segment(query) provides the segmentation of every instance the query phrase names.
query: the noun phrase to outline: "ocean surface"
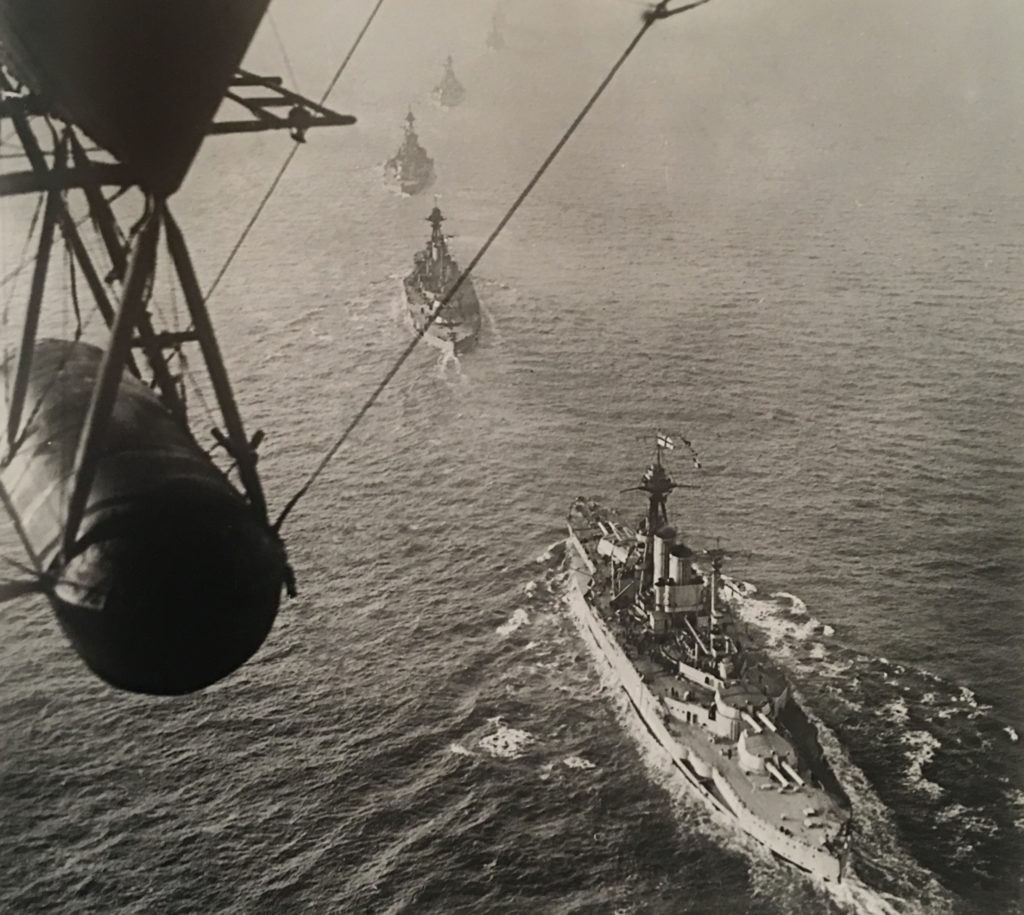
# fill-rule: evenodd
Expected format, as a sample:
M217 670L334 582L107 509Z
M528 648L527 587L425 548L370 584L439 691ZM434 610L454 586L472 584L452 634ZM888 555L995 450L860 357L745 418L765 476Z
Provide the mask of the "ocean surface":
M91 677L65 644L45 603L24 599L0 607L0 909L6 912L271 913L1008 913L1024 911L1024 656L1024 339L1022 10L1008 1L972 8L954 3L718 3L655 26L475 273L486 321L480 348L454 362L421 345L284 528L300 590L251 664L201 695L167 701L115 693ZM210 303L245 419L267 433L259 462L273 506L283 506L408 341L399 282L425 238L432 193L438 193L457 258L467 263L638 27L641 7L623 0L505 3L507 49L486 51L491 4L434 1L386 4L329 103L360 118L353 128L312 133ZM771 643L853 801L857 831L849 881L827 892L711 817L647 748L568 622L558 543L571 499L592 494L632 516L643 508L632 487L651 458L655 429L690 438L705 465L699 474L680 456L670 512L689 537L737 551L729 575L756 588L739 610ZM174 205L205 280L212 278L289 148L285 136L211 139ZM276 10L251 49L251 68L280 73L318 97L372 5L310 2ZM379 165L395 151L408 105L439 176L430 193L407 199L385 189ZM428 98L448 52L468 93L462 107L441 111ZM4 272L17 260L32 209L20 201L3 219ZM49 330L70 326L59 257L55 258ZM13 335L28 278L4 289ZM154 303L168 322L182 306L162 279ZM191 400L197 430L211 426L198 393Z

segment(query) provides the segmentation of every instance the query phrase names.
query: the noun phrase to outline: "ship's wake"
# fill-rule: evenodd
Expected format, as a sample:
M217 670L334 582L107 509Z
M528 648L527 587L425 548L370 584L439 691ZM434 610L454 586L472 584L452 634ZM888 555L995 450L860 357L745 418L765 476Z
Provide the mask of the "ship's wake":
M438 377L447 382L451 382L463 385L471 383L470 376L464 370L462 360L455 352L453 347L445 348L439 348L440 350L436 366Z
M695 797L674 767L668 754L654 744L622 692L609 677L602 676L602 685L614 700L617 717L642 749L642 758L655 783L671 794L678 822L699 831L725 849L741 853L749 860L752 894L772 901L784 911L809 909L811 900L817 898L819 911L826 911L825 901L833 902L837 910L874 915L939 915L953 911L948 897L931 876L921 872L900 848L891 824L885 822L884 807L875 800L866 803L871 791L862 775L854 781L847 766L839 767L839 777L852 797L858 822L869 822L871 826L858 833L870 846L868 853L889 856L889 869L899 874L899 880L887 881L892 890L872 885L860 876L859 855L850 863L841 884L824 884L804 878L788 865L779 863L764 847L738 830L731 818L707 807ZM830 759L835 760L835 746L824 740Z
M938 881L967 894L1021 879L1007 868L1024 853L1024 833L1016 800L1023 797L1021 752L1012 728L992 714L968 687L950 683L926 671L857 652L839 643L832 629L815 618L799 598L781 591L762 598L750 583L729 581L734 603L749 632L789 672L798 700L817 728L822 745L842 784L851 794L860 841L854 841L853 867L865 885L895 899L917 899L931 911L945 911L951 904L951 895Z
M513 315L520 312L517 291L509 285L474 274L473 280L479 294L480 308L482 319L482 339L486 341L488 346L500 347L504 339L502 324L497 315Z
M780 592L763 598L748 582L728 581L736 607L752 636L787 672L794 687L794 697L814 727L826 757L851 801L854 814L853 852L842 884L822 885L777 862L763 847L737 830L729 818L707 808L693 793L637 716L614 677L585 655L564 609L571 595L564 567L564 541L558 539L539 555L508 617L494 623L495 638L508 642L516 678L535 683L538 679L568 696L578 696L595 671L617 719L638 746L648 776L671 796L677 827L746 860L753 892L785 910L852 911L878 915L954 912L958 900L944 883L952 867L966 870L997 855L1008 856L1007 829L1019 837L1024 823L1024 791L1010 779L1005 760L995 773L985 755L993 746L1020 747L970 691L921 672L842 649L830 628L816 619L797 596ZM592 730L587 741L553 733L517 746L517 752L536 756L541 779L587 776L589 769L571 757L589 761L597 751ZM971 800L942 774L948 757L967 752L974 774L957 773L975 797ZM941 728L968 727L958 742ZM528 721L508 726L531 733ZM486 747L473 746L475 753L495 757ZM981 788L987 785L989 801L981 802ZM578 663L566 664L575 650Z
M425 334L418 344L423 351L436 353L435 376L447 384L468 385L472 379L464 370L463 362L454 351L454 347L441 345ZM392 325L399 333L414 336L417 332L407 308L402 275L396 274L388 277L389 290L394 289L388 297L388 309Z
M633 710L614 677L606 669L598 671L603 686L612 699L618 716L641 749L646 766L656 781L672 795L680 823L699 824L700 832L731 851L742 850L751 862L752 893L769 898L783 907L805 909L809 896L817 898L821 908L887 915L900 913L940 913L952 911L952 898L929 871L921 867L902 845L897 824L858 766L852 761L834 732L812 713L809 700L798 693L794 696L816 729L825 754L850 797L855 814L854 852L843 882L837 885L801 879L791 868L780 866L765 848L738 831L730 818L708 808L697 798L675 770L670 755L653 740ZM766 625L764 640L771 652L791 636L802 640L826 634L826 627L812 617L798 596L779 593L769 600L785 621ZM748 583L729 580L741 617L750 623L774 621L758 603L756 588ZM553 560L561 554L555 548L544 554ZM817 664L822 663L821 652L816 650Z

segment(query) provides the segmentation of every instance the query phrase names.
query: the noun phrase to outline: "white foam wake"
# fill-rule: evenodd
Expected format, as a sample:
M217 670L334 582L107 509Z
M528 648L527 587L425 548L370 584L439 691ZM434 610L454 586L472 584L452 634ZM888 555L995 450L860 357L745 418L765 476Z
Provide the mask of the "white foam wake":
M519 758L523 753L526 747L537 739L527 731L499 724L497 730L492 734L480 739L479 746L490 755L496 758L513 759Z
M928 731L918 730L910 730L903 732L901 739L906 748L906 755L909 761L908 772L909 780L912 785L934 798L941 796L944 791L942 787L926 778L923 773L923 768L934 759L935 751L941 747L941 742Z
M540 564L549 563L560 556L564 553L565 543L565 539L559 539L550 544L545 551L538 556L535 561Z
M843 907L872 914L951 912L950 898L930 873L918 866L901 846L891 812L879 798L861 770L852 761L836 736L815 714L794 684L794 697L816 729L825 754L852 801L855 819L862 837L870 833L873 852L857 847L874 866L882 868L898 887L906 887L906 892L898 896L868 886L856 872L856 861L852 862L846 879L838 886L830 885L830 892ZM758 598L756 587L746 582L732 582L733 604L739 617L764 637L769 652L799 669L812 665L814 671L842 681L850 664L828 659L828 646L819 640L834 633L813 616L800 598L787 592L773 592L768 599ZM912 731L906 740L909 766L908 776L922 791L942 793L942 788L923 777L923 770L940 744L928 732ZM897 722L907 722L910 710L904 698L898 697L885 707L884 714ZM961 701L970 703L966 694Z
M530 620L529 616L526 610L522 608L517 608L514 612L509 620L496 628L497 634L503 637L509 636L523 626L529 624Z

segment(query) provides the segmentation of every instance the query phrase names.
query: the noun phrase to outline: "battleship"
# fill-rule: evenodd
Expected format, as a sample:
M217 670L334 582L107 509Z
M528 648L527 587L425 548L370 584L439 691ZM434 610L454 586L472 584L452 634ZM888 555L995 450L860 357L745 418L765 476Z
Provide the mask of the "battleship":
M441 80L432 93L433 99L442 107L449 108L457 106L463 101L465 94L464 88L454 74L452 58L450 54L445 61L445 70Z
M648 510L634 531L596 501L577 497L569 512L566 558L570 582L569 613L600 668L628 698L628 713L638 716L644 738L669 757L673 771L695 795L781 859L824 881L840 883L848 854L851 817L849 800L825 759L815 728L795 700L789 683L749 635L726 596L731 588L722 575L723 549L692 551L669 521L665 502L676 485L662 464L662 451L673 447L672 439L660 436L655 458L636 488L648 495Z
M413 195L427 188L435 179L433 159L429 157L420 143L414 128L415 119L411 109L406 116L403 142L394 156L385 163L384 169L387 179L404 194Z
M435 319L428 324L431 315L443 298L459 280L461 275L458 264L450 254L442 225L445 219L436 203L427 221L431 223L432 231L425 248L415 254L413 269L403 281L410 317L417 332L422 332L427 340L453 355L458 355L466 351L475 343L481 323L479 302L470 277L465 278L450 301L441 306Z

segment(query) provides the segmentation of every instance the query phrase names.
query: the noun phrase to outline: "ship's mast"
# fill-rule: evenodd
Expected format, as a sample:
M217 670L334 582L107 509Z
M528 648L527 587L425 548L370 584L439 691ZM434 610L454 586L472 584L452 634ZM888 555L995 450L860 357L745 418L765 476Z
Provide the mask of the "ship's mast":
M663 466L661 459L663 448L660 442L656 449L655 462L648 467L641 481L640 488L649 494L649 504L648 519L649 533L652 535L668 523L667 508L667 497L676 485Z
M430 242L431 252L431 260L443 281L447 267L445 255L447 248L444 234L441 227L445 219L436 203L426 220L432 224L432 230Z
M721 585L722 567L723 561L726 557L725 551L719 547L704 552L711 560L711 567L708 584L708 608L712 625L715 624L718 614L718 592Z
M648 494L649 500L647 519L647 536L644 554L643 582L645 586L653 583L653 547L654 535L668 524L667 507L667 498L676 485L663 466L661 459L663 444L659 437L656 449L655 461L646 470L638 488Z

